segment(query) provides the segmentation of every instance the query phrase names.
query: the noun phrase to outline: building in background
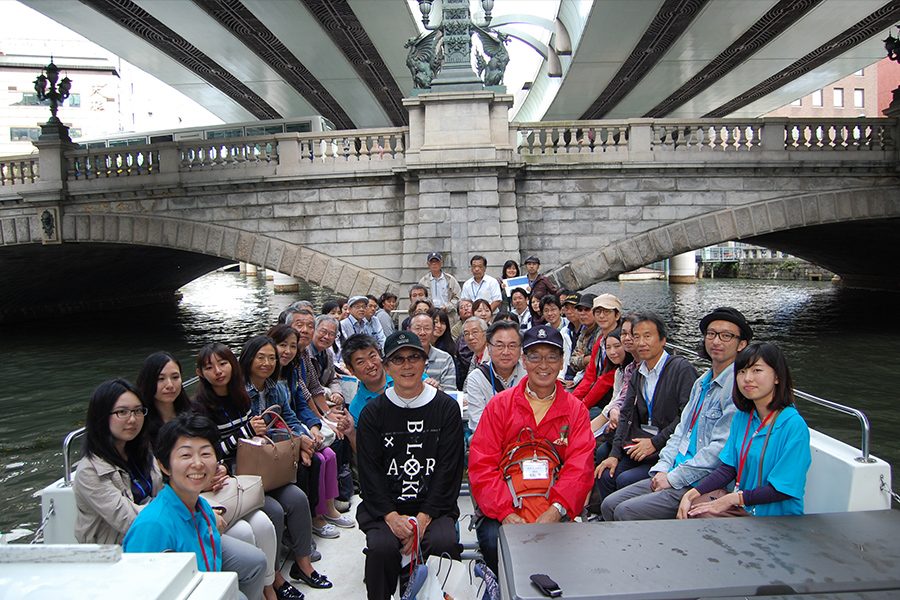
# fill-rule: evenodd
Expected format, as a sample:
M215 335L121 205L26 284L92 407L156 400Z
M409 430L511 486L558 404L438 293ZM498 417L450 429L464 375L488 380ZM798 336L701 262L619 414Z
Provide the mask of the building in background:
M885 58L877 62L816 91L809 95L795 100L791 103L764 115L764 117L792 117L796 118L837 117L884 117L884 111L892 100L892 92L900 82L900 65Z
M4 16L0 23L0 88L6 95L0 95L0 156L28 154L36 151L32 143L40 134L40 125L50 119L49 102L40 103L32 83L52 58L61 71L60 78L67 76L73 81L70 97L59 109L59 119L69 127L72 140L97 138L120 132L165 130L222 123L215 115L174 89L102 48L34 10L16 2L0 0L0 9Z

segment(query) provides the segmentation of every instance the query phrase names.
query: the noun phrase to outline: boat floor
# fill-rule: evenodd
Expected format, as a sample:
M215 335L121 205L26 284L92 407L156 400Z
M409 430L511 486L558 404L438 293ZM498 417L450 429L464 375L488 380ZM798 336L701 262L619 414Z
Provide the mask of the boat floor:
M341 536L335 539L324 539L314 536L318 549L322 555L322 559L313 564L317 571L327 576L334 584L334 588L323 590L313 589L299 582L292 583L306 596L307 600L366 600L366 590L364 582L365 536L356 525L353 529L339 529ZM458 523L461 543L468 547L476 542L475 532L468 529L470 516L475 512L469 495L459 496L460 518ZM347 515L355 520L356 509L360 501L359 496L353 496L351 503L351 508ZM291 561L286 561L281 571L288 581Z

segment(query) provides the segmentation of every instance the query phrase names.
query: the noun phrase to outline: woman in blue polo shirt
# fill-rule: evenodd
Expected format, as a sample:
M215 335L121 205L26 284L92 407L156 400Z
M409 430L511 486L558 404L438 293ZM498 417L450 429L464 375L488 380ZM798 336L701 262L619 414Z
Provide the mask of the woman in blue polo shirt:
M159 431L153 452L165 477L166 485L154 499L138 514L125 537L123 545L125 552L157 552L168 551L195 553L199 571L213 572L222 570L222 545L215 514L207 501L199 495L208 486L216 473L218 432L214 423L206 417L186 413L170 419ZM241 582L242 597L262 598L263 580L266 565L263 553L257 550L259 560L255 568L246 580Z
M807 472L811 462L809 428L794 406L793 385L785 357L778 347L769 343L753 343L739 353L735 362L735 381L733 400L739 411L732 421L729 438L720 454L722 465L682 497L677 518L712 516L767 516L803 514L803 498ZM734 492L726 493L723 488L731 481L735 482Z

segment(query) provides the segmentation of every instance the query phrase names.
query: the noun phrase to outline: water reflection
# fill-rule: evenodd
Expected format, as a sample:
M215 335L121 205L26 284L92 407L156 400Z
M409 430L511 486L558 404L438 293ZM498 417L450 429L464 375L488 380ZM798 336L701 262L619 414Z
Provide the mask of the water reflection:
M198 349L210 340L222 341L237 350L246 338L267 329L289 303L302 296L318 307L333 294L304 284L298 294L272 294L272 282L233 273L212 273L182 288L183 299L175 305L88 316L54 318L44 322L0 330L0 469L0 533L18 527L37 528L40 516L38 491L62 474L61 443L66 433L82 425L89 394L99 382L114 377L134 378L144 356L165 348L179 358L189 376ZM900 443L893 434L900 422L893 405L895 376L900 366L900 317L896 315L897 294L837 288L826 283L705 280L696 285L670 286L664 282L604 282L589 289L595 293L611 292L622 299L626 310L649 309L660 313L670 326L670 339L686 346L699 343L699 318L717 306L730 305L739 308L753 324L757 339L778 342L788 354L796 385L808 392L860 408L868 414L873 426L872 453L900 465ZM858 447L860 434L855 420L804 403L798 406L811 425Z

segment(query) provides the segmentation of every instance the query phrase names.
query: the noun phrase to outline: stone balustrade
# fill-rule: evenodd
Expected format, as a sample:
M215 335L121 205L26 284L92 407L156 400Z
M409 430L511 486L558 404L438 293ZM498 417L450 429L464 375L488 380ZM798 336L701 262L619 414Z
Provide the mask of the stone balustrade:
M39 161L37 153L28 155L14 156L7 157L0 159L0 186L20 186L26 184L34 184L39 178Z
M697 120L661 119L523 123L510 123L510 140L514 140L512 162L532 166L595 163L635 164L670 163L674 165L715 163L742 166L776 164L815 152L815 160L827 164L861 162L889 163L896 160L896 120L887 118L825 119L770 118ZM187 140L151 145L65 151L65 170L67 182L83 182L69 188L69 193L102 192L105 187L118 190L134 185L128 182L138 178L142 188L156 180L162 185L189 184L194 176L199 185L221 180L225 173L229 184L262 177L291 177L320 174L388 173L405 168L410 136L409 127L400 127L204 140ZM5 158L0 163L0 186L16 186L18 194L39 183L38 154Z
M155 146L122 146L124 147L105 148L70 151L66 153L68 181L77 181L126 177L146 176L159 171L159 149Z
M672 119L634 119L620 122L598 121L529 123L510 124L517 132L517 152L530 164L546 162L630 162L691 160L688 156L705 161L746 163L755 159L745 155L735 156L735 152L756 154L758 161L765 163L787 159L792 152L824 151L861 153L868 160L894 160L893 154L897 149L895 138L896 120L883 118L866 118L844 119L837 118L811 119L766 118L762 119L708 119L691 121ZM825 160L847 160L847 156L836 156Z

